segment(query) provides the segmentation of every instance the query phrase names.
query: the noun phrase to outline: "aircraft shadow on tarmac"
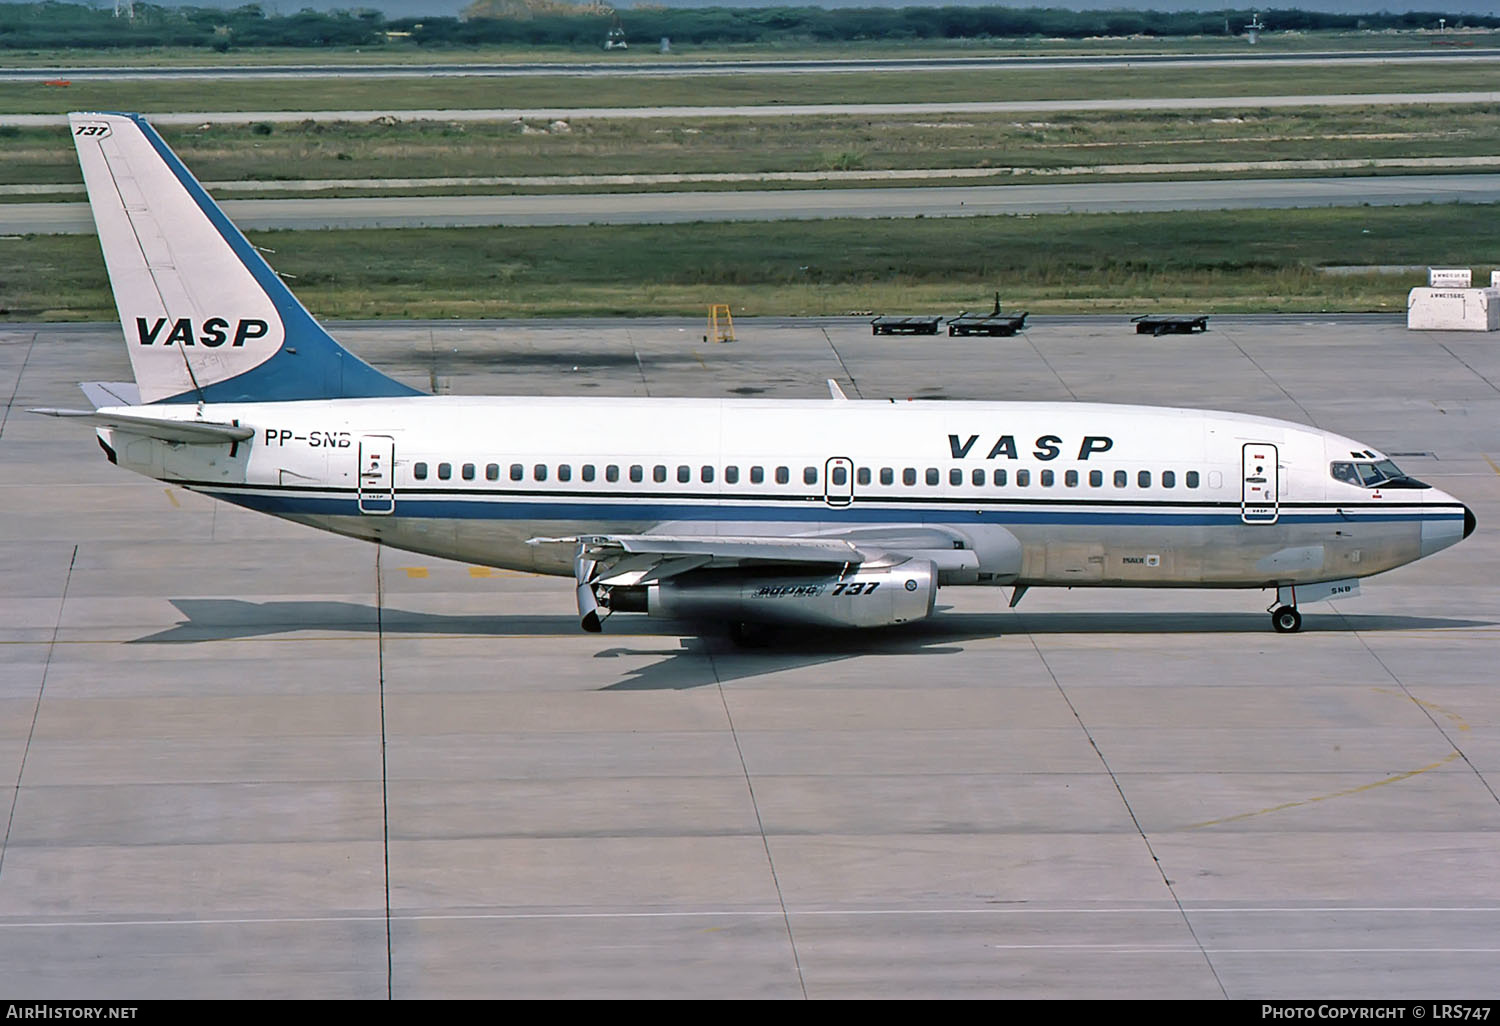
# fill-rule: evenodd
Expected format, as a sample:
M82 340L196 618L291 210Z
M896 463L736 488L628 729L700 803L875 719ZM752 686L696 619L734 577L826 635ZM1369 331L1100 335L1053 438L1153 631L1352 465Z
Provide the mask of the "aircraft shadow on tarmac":
M614 626L622 645L611 645L610 623L597 638L607 646L593 654L597 660L659 656L658 662L624 671L625 678L601 690L679 690L864 657L959 654L963 643L1012 635L1121 634L1269 634L1271 629L1265 614L1232 612L1167 614L1131 612L967 613L943 612L935 617L899 627L865 630L780 629L752 648L735 645L722 628L635 617ZM576 616L444 614L378 607L365 603L306 600L255 602L237 599L196 598L170 600L186 620L166 630L133 640L131 644L190 644L308 632L328 632L396 638L413 636L582 638ZM1330 611L1304 614L1303 633L1445 630L1496 626L1494 621L1385 614L1354 615ZM652 647L651 636L676 645Z

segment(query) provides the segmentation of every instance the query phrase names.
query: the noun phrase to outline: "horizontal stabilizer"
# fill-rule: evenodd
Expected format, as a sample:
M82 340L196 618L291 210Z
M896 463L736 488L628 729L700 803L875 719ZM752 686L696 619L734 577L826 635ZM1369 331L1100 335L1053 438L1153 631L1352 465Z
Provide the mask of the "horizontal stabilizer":
M165 441L189 444L227 444L249 440L256 434L253 428L213 422L164 419L123 413L41 408L29 412L50 416L82 420L97 427L107 427Z
M140 388L133 382L80 382L80 387L94 408L129 406L141 405Z

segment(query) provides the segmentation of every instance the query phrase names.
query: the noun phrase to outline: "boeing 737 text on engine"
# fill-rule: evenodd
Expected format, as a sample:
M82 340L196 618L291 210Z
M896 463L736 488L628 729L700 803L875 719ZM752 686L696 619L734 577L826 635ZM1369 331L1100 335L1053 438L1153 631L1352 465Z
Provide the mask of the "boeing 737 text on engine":
M742 631L766 622L873 628L930 617L940 586L1009 586L1013 606L1031 586L1273 589L1272 622L1278 632L1300 629L1299 602L1357 594L1359 580L1435 553L1472 533L1475 517L1460 500L1405 475L1390 459L1361 442L1300 424L1232 413L1105 404L851 401L830 381L830 401L430 396L386 376L348 353L316 322L144 119L134 114L71 114L74 135L136 382L84 385L96 409L39 411L88 421L111 461L155 479L303 524L413 552L572 578L582 628L597 632L606 616L627 613L729 623Z

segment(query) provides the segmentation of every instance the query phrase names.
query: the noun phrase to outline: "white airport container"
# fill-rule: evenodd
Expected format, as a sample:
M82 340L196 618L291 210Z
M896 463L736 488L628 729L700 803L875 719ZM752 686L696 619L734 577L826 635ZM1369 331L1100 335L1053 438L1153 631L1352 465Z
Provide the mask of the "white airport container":
M1472 271L1468 268L1435 268L1429 267L1429 288L1472 288Z
M1408 299L1408 328L1414 330L1500 331L1500 288L1415 288L1410 291Z

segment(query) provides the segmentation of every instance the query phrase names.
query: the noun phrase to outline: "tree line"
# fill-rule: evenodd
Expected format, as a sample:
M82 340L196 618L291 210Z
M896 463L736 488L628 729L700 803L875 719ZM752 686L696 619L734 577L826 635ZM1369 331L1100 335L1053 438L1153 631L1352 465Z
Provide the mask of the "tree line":
M219 50L265 47L369 47L395 43L425 47L516 45L599 48L615 16L593 7L571 14L544 10L521 17L483 17L478 3L471 17L388 18L369 10L268 14L256 3L230 10L134 4L134 18L115 17L113 9L47 0L33 3L0 3L0 49L198 47ZM1048 8L956 7L862 8L773 7L759 8L645 8L621 10L618 15L629 38L646 43L668 36L674 43L697 44L819 42L895 39L926 40L1044 37L1061 38L1240 34L1251 17L1251 9L1198 12L1074 11ZM1259 12L1269 31L1436 28L1441 18L1448 27L1500 28L1500 16L1421 13L1341 15L1291 9Z

